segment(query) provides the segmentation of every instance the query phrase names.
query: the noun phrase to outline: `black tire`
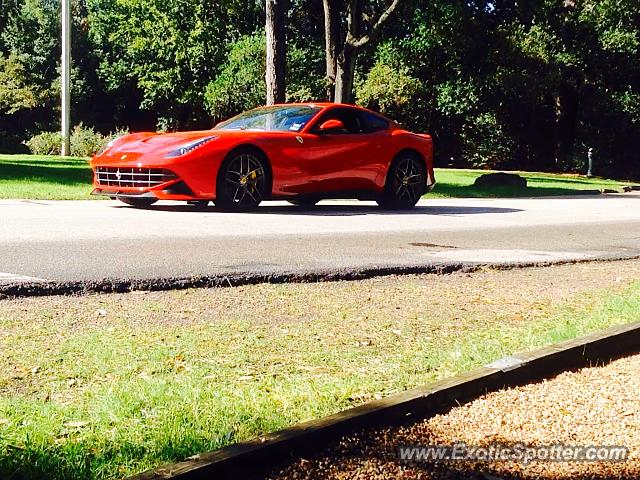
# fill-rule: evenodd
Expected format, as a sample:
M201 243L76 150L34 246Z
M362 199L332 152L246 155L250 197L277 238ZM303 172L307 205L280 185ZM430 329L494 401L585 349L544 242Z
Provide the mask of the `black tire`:
M231 153L221 166L217 177L217 197L215 201L216 206L227 211L246 211L256 208L261 202L266 194L270 184L270 179L267 161L262 155L251 149L242 149Z
M287 200L287 202L293 205L303 208L310 208L316 205L316 204L321 200L317 198L301 198L297 199Z
M158 201L156 198L146 198L124 197L118 197L118 200L128 205L132 206L136 208L146 208L152 205Z
M381 207L391 209L409 209L414 207L426 190L426 170L424 162L420 156L414 153L406 152L399 155L392 163L389 169L385 186L385 191L376 201Z

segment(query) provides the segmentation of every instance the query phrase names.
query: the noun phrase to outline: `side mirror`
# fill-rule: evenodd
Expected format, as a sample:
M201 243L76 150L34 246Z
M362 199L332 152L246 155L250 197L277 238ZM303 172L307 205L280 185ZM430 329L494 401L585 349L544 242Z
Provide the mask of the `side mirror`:
M320 125L319 130L322 133L330 133L333 131L346 130L344 123L340 120L336 119L332 119L324 122Z

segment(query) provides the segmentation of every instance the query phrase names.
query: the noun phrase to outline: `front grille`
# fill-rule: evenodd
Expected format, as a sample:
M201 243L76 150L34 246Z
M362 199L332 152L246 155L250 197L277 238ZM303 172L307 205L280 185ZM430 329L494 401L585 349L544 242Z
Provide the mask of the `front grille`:
M163 169L108 167L96 167L95 172L96 181L101 186L132 187L150 187L157 186L177 178L175 174L167 170Z

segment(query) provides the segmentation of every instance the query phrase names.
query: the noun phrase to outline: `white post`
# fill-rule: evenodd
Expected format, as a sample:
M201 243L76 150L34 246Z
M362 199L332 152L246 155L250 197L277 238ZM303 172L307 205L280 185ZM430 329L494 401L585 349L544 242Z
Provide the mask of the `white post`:
M61 155L66 156L70 155L70 74L71 52L71 0L62 0L62 10L61 14L62 32L61 83L62 90L61 95L62 107L61 126L62 142Z

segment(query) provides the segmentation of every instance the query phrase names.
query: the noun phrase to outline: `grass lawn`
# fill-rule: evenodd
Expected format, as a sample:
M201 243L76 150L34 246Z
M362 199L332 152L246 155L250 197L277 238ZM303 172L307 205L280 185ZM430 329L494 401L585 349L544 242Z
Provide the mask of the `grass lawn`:
M467 274L390 277L357 282L247 286L234 288L0 300L0 478L95 479L117 478L309 419L316 418L383 396L477 367L499 357L637 319L640 308L640 262L629 261Z
M66 200L86 199L95 198L90 196L92 177L87 158L50 156L18 155L0 155L0 199Z
M15 198L42 200L82 199L97 198L90 196L91 186L91 173L88 167L88 160L83 158L23 155L0 155L0 199ZM480 175L489 172L477 170L436 169L437 187L427 197L510 197L577 194L581 190L619 189L626 182L596 178L588 178L576 175L561 175L521 172L528 180L528 187L524 189L512 188L483 189L474 187L473 182Z
M521 197L571 195L580 194L585 190L599 190L606 189L621 190L622 186L634 183L598 178L590 178L574 174L555 174L528 172L514 172L527 179L527 188L510 187L492 188L480 188L473 186L475 179L482 174L494 172L489 171L458 169L435 169L437 184L434 190L428 197Z

